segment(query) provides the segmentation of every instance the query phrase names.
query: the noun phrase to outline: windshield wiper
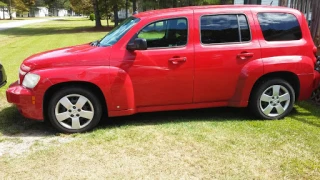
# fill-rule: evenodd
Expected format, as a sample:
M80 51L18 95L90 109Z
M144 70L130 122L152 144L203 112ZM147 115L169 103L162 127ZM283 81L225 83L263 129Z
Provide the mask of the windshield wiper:
M92 46L100 46L100 40L96 40L98 41L94 41L89 44Z

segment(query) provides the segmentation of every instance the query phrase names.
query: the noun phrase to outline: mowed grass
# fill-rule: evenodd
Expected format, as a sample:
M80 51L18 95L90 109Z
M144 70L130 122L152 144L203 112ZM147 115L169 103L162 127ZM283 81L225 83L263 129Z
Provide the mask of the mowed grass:
M282 120L268 121L263 121L252 118L251 113L245 109L227 108L219 108L195 110L136 114L132 116L104 119L94 131L82 134L67 135L59 134L48 124L27 120L21 116L15 108L5 102L4 87L1 91L0 118L0 141L5 141L9 137L19 137L38 134L40 136L65 136L76 139L74 141L40 150L30 150L26 154L15 157L7 156L0 157L0 179L107 179L253 179L318 179L320 175L320 109L309 102L299 102L290 116ZM10 83L16 80L19 66L23 59L32 54L49 49L90 42L103 37L107 32L92 31L93 21L77 20L53 21L0 32L0 58L6 69ZM35 146L42 146L39 142Z

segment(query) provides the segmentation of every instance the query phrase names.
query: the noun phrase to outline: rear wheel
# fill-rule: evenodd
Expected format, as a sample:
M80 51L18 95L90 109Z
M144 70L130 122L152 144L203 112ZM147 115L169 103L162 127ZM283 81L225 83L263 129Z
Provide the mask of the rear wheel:
M90 130L96 126L100 120L102 113L102 109L101 104L97 97L88 90L81 87L69 87L62 89L55 93L49 103L48 110L48 117L52 125L61 132L68 133L73 133L84 132Z
M255 88L250 101L249 105L251 110L259 117L265 119L280 119L284 117L290 113L293 107L295 100L295 93L291 85L287 82L281 79L273 79L262 82Z

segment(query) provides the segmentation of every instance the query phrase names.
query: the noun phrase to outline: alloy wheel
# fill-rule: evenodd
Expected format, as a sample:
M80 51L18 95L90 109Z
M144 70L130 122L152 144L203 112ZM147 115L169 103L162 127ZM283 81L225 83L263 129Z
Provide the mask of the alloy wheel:
M269 117L276 117L281 115L286 112L286 111L289 107L291 99L290 94L287 88L281 85L273 85L269 87L262 93L262 94L260 98L260 109L263 114Z
M67 95L61 98L57 103L55 107L55 116L59 124L65 128L73 130L81 129L89 125L92 120L93 120L94 114L94 108L92 103L89 99L82 95L78 94L70 94L72 95Z

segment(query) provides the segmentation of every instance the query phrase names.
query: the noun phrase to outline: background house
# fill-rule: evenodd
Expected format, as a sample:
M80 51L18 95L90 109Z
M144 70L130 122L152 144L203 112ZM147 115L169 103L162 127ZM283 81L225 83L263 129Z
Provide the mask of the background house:
M10 16L7 8L5 7L1 8L0 9L0 19L10 19ZM16 12L12 12L12 17L15 18L16 18Z
M31 9L30 10L28 14L30 15L27 17L44 17L48 16L49 12L47 7L35 7Z

